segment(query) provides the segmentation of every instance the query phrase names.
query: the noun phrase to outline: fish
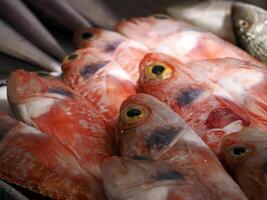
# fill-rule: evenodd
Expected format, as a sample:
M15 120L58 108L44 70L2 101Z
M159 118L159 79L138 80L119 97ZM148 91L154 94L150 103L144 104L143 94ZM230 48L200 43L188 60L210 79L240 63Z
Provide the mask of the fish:
M0 79L0 111L5 112L12 116L13 114L9 106L8 100L7 97L7 80L5 79Z
M224 39L232 43L236 43L233 30L231 16L231 11L232 1L220 1L206 0L198 1L200 0L181 1L181 2L170 0L165 2L165 7L166 13L175 19L184 21L191 24L201 28L202 29L211 32Z
M203 76L196 75L194 70L191 70L189 66L165 54L157 53L148 53L140 63L140 77L137 86L137 92L146 93L156 97L157 98L168 105L185 120L188 124L218 156L220 149L221 141L223 137L239 128L253 124L257 124L257 120L252 117L245 109L237 105L232 101L226 102L223 100L231 95L216 84L210 81ZM242 123L234 125L236 121L240 121Z
M21 0L11 0L13 1L6 0L2 0L1 3L0 13L0 17L9 24L20 33L34 44L51 55L52 55L61 61L65 57L66 53L65 52L60 45L47 29L43 26L37 18ZM5 44L8 45L8 43Z
M52 23L58 25L64 29L66 31L73 33L80 28L91 27L91 25L88 20L72 7L67 1L53 0L41 0L37 1L33 0L24 0L24 1L28 6L34 10L37 15L40 15Z
M124 102L121 107L120 116L118 123L118 131L120 136L121 158L112 157L105 160L102 169L104 180L104 186L108 197L112 200L132 199L163 200L181 200L190 199L203 200L210 199L214 200L247 199L239 187L227 173L217 158L208 147L185 122L181 117L174 112L169 107L152 96L140 93L129 97Z
M39 49L29 41L23 36L21 35L2 20L0 18L0 38L1 36L0 45L0 52L7 54L14 57L41 67L47 70L56 72L56 73L60 74L61 72L61 67L60 63Z
M93 105L96 109L104 118L111 126L114 126L117 120L118 115L121 104L129 95L135 94L135 87L131 79L128 74L124 71L118 63L108 56L99 51L95 49L89 48L78 50L68 56L64 61L62 67L63 71L62 78L64 83L70 87L77 93L84 97L89 103Z
M195 61L188 63L188 67L196 73L201 77L205 77L214 83L218 85L231 96L226 96L224 95L220 96L228 100L234 102L239 106L245 109L251 115L255 118L262 124L262 128L267 125L267 109L266 92L267 82L266 84L267 76L266 71L259 66L253 64L249 62L239 60L231 58L224 58L222 59L217 59L201 61Z
M127 37L142 43L152 51L168 54L185 63L196 60L202 60L229 57L252 62L261 66L260 62L255 59L242 50L232 44L221 39L213 34L200 29L187 23L181 21L177 21L165 15L153 15L155 16L143 17L137 17L122 21L116 25L116 30ZM262 65L263 69L266 65Z
M0 178L12 184L15 184L40 194L56 199L80 199L89 200L98 198L101 199L105 199L101 190L100 183L91 176L80 166L75 154L70 149L47 134L14 119L2 112L0 112Z
M267 17L267 11L259 7L253 5L242 3L234 3L232 7L232 18L235 35L237 40L238 44L250 54L262 62L266 64L267 62L267 36L266 38L267 31L267 27L266 23Z
M146 47L140 43L133 40L127 38L116 32L98 28L87 28L76 32L74 39L74 43L77 49L86 48L91 47L89 48L94 48L102 52L111 56L115 61L119 63L124 70L129 74L135 84L139 77L139 64L141 60L148 51Z
M221 149L222 159L223 162L229 170L232 175L245 193L249 199L258 200L262 200L267 198L266 171L267 166L266 151L267 140L266 135L266 129L260 129L252 127L248 127L250 128L245 128L238 132L227 135L223 140Z
M112 133L108 131L108 125L103 118L92 105L68 87L63 84L60 80L50 76L40 76L33 72L27 72L23 70L18 70L11 73L8 83L7 92L10 105L15 114L21 121L46 133L54 138L61 143L68 147L76 156L81 166L91 175L98 180L101 180L100 166L104 159L115 154L115 137Z

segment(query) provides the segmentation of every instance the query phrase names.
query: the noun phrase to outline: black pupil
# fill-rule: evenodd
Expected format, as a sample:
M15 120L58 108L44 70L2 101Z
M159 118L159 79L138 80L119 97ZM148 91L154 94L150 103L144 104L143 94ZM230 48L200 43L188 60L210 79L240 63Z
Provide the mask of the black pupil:
M79 56L76 54L72 54L68 56L68 59L71 60L77 58Z
M139 116L141 114L141 110L136 108L131 108L133 109L128 110L127 115L128 117L132 117Z
M238 155L244 154L246 152L246 148L244 147L240 147L242 146L238 147L235 147L233 150L233 154Z
M90 32L85 32L83 33L82 33L81 37L84 39L89 39L94 35Z
M165 69L165 67L161 65L155 65L154 67L153 65L152 72L153 73L157 75L159 75L163 73Z

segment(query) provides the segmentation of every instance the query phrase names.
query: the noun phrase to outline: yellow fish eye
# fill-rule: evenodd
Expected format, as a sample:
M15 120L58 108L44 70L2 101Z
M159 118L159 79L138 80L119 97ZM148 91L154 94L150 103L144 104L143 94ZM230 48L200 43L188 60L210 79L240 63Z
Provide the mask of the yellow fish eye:
M252 150L242 145L236 145L231 148L230 149L230 153L235 156L238 157L244 156L248 155L251 151Z
M248 21L241 19L238 21L238 25L239 24L241 28L245 29L249 28L250 24Z
M154 64L150 64L147 68L146 66L146 73L149 77L150 78L156 80L163 80L169 77L170 77L172 70L170 67L162 63L152 63Z
M63 63L64 64L66 64L75 60L78 58L79 58L79 54L75 53L73 53L69 55L64 58Z
M149 112L148 109L140 105L129 105L131 106L127 106L121 113L121 118L124 123L129 124L133 124L139 122L147 117Z

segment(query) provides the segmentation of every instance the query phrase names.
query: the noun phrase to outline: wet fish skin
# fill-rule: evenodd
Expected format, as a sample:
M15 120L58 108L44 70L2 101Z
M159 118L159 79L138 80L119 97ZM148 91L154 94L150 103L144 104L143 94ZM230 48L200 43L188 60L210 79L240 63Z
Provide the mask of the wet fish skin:
M267 27L266 23L267 17L267 11L259 7L253 5L241 3L235 3L232 7L232 17L235 34L238 44L253 56L260 60L262 62L266 64L267 62L267 36L266 38L267 32Z
M83 48L87 48L89 47L94 48L102 52L102 53L110 55L115 61L119 63L124 70L129 74L135 84L139 77L139 64L144 55L148 53L148 49L140 43L129 39L116 32L98 28L88 28L79 31L75 33L74 39L74 43L77 49Z
M78 29L86 27L91 27L91 24L78 12L71 6L68 2L59 0L42 0L38 1L32 0L22 0L30 7L35 9L37 14L49 19L50 20L55 22L65 29L65 30L73 33Z
M220 145L222 138L227 134L236 131L235 121L241 121L241 127L254 123L254 119L246 110L241 107L236 106L234 102L230 101L226 103L224 99L230 95L218 85L205 78L205 75L199 75L187 65L165 54L157 53L148 53L140 63L140 77L138 83L138 92L146 93L156 97L163 102L167 104L186 121L215 153L218 154L220 150Z
M118 130L120 134L121 154L122 158L133 159L132 164L128 164L125 160L114 159L110 158L102 169L104 174L107 173L104 177L105 187L108 191L108 195L112 195L112 199L130 199L134 197L139 198L138 194L148 198L143 199L154 199L159 195L158 199L162 200L169 199L195 199L199 200L204 199L236 199L247 199L237 185L225 171L216 157L207 146L185 122L182 118L172 111L170 107L150 95L142 94L137 94L127 98L122 105L118 125ZM158 167L164 170L160 173L156 173L157 164L165 163L165 167ZM155 161L153 165L148 164L151 160ZM138 169L137 165L141 166L142 170ZM159 194L155 196L150 193ZM151 175L156 178L151 179ZM145 183L149 183L149 188ZM110 166L109 170L106 166Z
M46 134L36 129L26 125L10 117L4 113L0 112L0 148L1 156L0 163L0 177L10 183L18 185L54 199L79 199L90 200L99 197L101 200L101 195L97 196L94 193L98 192L99 183L82 169L72 153L69 149Z
M79 164L92 176L99 180L101 179L100 168L99 168L104 159L115 154L114 135L106 130L107 124L94 107L61 82L53 77L42 77L32 72L28 72L21 70L12 72L8 81L8 96L9 102L16 115L21 120L30 125L35 127L51 136L69 148L77 156Z
M128 74L122 69L120 65L109 56L107 54L103 53L97 49L89 48L84 49L78 50L68 56L63 63L62 67L63 71L63 75L62 78L64 83L70 87L76 92L85 98L89 103L93 105L96 109L105 119L110 125L114 126L117 120L121 103L130 95L136 94L134 84ZM68 59L75 55L77 57L73 59Z
M240 186L248 197L250 199L261 200L267 198L266 171L266 165L267 161L266 154L266 144L267 146L266 130L254 128L246 128L239 132L233 133L227 136L223 139L221 151L223 161L229 169L235 179Z
M58 72L60 75L61 71L61 67L59 63L42 51L40 50L30 42L24 37L18 33L9 26L4 21L0 20L0 34L1 38L0 45L0 50L1 52L20 59L30 63L35 64L41 67L50 71Z
M59 44L55 39L48 31L31 12L23 3L21 0L11 0L13 1L5 0L1 0L0 17L4 20L37 46L44 50L48 53L56 57L57 59L62 60L66 54Z
M144 44L149 49L153 51L168 54L185 63L195 60L202 60L220 58L225 58L227 57L239 59L252 62L260 65L260 63L255 59L242 50L232 44L221 39L213 34L181 21L177 21L165 15L153 15L155 16L143 17L137 17L122 21L116 27L117 31L128 37ZM263 67L267 67L264 64Z

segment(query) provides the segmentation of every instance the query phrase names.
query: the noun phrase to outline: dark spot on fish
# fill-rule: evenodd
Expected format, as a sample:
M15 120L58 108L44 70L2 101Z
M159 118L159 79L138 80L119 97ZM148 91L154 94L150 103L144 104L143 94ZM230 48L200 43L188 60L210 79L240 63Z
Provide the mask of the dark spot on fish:
M84 32L81 34L81 38L86 40L92 38L94 36L93 33L89 32Z
M263 173L267 175L267 161L265 161L262 165L262 169Z
M164 66L160 65L154 65L152 69L152 73L157 74L155 75L160 75L164 72L165 68Z
M181 132L182 128L176 128L170 127L172 128L164 129L158 129L153 132L150 136L145 139L146 144L149 149L153 149L160 150L164 148L166 146L171 143L174 138Z
M63 88L58 88L54 87L56 88L49 88L48 91L49 93L53 93L68 97L71 97L69 98L73 97L73 93L72 92L67 90Z
M154 18L159 19L169 19L170 17L166 15L162 14L156 14L158 15L153 15Z
M69 60L73 60L77 58L78 56L78 54L74 53L72 54L70 54L67 59Z
M166 169L164 170L163 170L159 172L158 173L155 178L155 180L159 181L170 180L184 180L184 179L183 175L179 172L173 169Z
M131 158L134 160L148 160L148 158L144 156L140 155L136 155Z
M107 46L105 48L105 52L110 53L114 52L119 45L120 45L122 41L120 40L118 41L116 41L112 43L107 44Z
M203 91L203 89L199 88L190 88L186 89L180 92L178 97L176 98L176 102L178 106L184 106L189 104L193 102L196 98L200 96L200 95Z
M127 111L127 116L130 117L134 117L138 116L142 114L142 111L140 109L136 108L131 108L131 109Z
M102 61L98 63L93 63L84 67L80 72L80 75L83 76L88 76L92 75L100 69L109 63L109 61Z
M237 155L235 156L239 156L244 154L248 151L247 150L245 147L241 146L235 146L235 147L231 149L232 154Z

